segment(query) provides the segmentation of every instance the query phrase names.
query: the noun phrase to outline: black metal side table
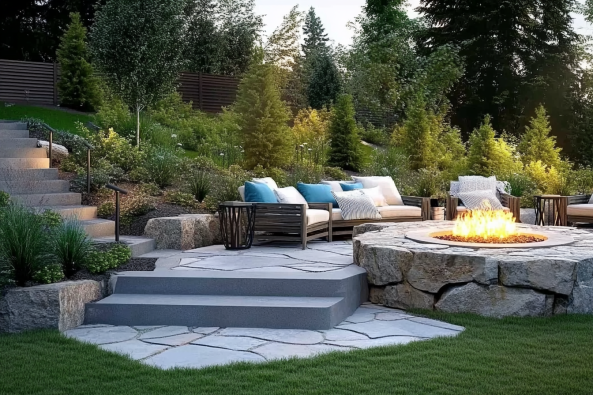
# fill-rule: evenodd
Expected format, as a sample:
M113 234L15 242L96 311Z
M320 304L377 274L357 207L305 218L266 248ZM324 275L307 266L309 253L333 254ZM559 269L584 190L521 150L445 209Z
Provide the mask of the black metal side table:
M235 202L224 202L219 205L219 216L221 236L226 249L231 250L239 250L251 248L253 240L256 209L256 205L251 203Z
M544 226L566 226L566 212L567 198L559 195L537 195L533 197L535 212L535 225Z

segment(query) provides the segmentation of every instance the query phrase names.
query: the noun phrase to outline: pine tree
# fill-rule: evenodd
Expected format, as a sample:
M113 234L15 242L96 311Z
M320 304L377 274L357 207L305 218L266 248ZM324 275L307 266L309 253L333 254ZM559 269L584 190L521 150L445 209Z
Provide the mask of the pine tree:
M290 158L291 150L290 132L287 123L290 118L289 110L281 98L274 67L275 66L254 61L241 81L234 109L239 115L239 124L241 129L246 167L251 168L261 165L266 168L275 167L281 167L287 164Z
M302 46L302 50L306 58L313 52L325 49L329 40L322 24L321 19L317 16L313 7L311 7L306 16L303 28L304 38L304 43Z
M57 52L57 56L61 69L60 79L58 83L61 104L66 107L87 111L93 110L98 105L99 95L97 80L93 73L93 69L88 60L88 52L86 42L86 28L83 27L78 13L70 13L71 22L61 39L61 43Z
M526 132L522 137L517 149L521 155L521 159L524 164L540 161L545 165L551 167L558 167L560 160L560 148L556 148L556 138L550 135L552 129L549 122L549 118L542 104L536 110L535 117L532 118L530 124L526 128Z
M418 100L416 104L408 111L408 116L403 125L403 145L406 152L410 159L410 167L414 170L425 168L436 168L444 150L440 143L439 137L440 131L439 121L436 115L430 111L426 111L426 103L422 100Z
M315 57L312 64L311 71L307 87L307 98L310 106L315 109L320 109L331 105L336 102L336 99L341 90L341 78L337 67L331 55L326 51L319 51Z
M355 113L352 96L348 95L340 95L332 111L329 130L331 140L329 158L328 162L329 166L340 167L347 170L358 171L361 167L360 139L358 135L358 131L355 119Z

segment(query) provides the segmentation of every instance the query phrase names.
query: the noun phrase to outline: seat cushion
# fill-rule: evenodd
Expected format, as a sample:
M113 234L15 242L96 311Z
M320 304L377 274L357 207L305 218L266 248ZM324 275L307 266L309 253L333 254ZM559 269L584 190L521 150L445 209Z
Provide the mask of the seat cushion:
M332 203L333 207L338 207L337 202L332 194L332 190L330 185L320 184L307 184L298 182L297 185L297 189L300 193L305 199L309 203Z
M273 190L266 184L262 183L246 182L245 185L245 202L256 203L277 203L278 201L276 196Z
M332 211L332 221L339 221L343 220L342 213L340 208L333 208Z
M458 206L457 208L457 212L459 213L463 213L469 210L468 209L468 208L464 206ZM503 207L503 209L505 212L509 212L511 210L507 207Z
M325 210L313 209L306 209L307 224L310 225L329 221L330 215L329 211Z
M357 182L362 183L364 188L370 188L379 187L388 204L391 205L404 205L403 201L399 192L392 178L387 176L388 177L359 177L353 176L353 179Z
M420 207L413 206L397 205L391 205L377 208L383 219L394 218L400 218L404 217L409 218L422 218L422 211Z
M573 216L579 216L592 217L593 219L593 204L576 204L574 205L568 205L567 210L567 214Z

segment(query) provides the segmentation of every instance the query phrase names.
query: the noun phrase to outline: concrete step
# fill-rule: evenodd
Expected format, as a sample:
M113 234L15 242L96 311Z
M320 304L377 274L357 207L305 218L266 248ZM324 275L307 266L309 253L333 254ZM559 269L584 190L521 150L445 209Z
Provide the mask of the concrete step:
M31 194L17 194L11 195L11 199L17 201L26 206L58 206L81 205L81 193L69 193L53 193Z
M130 248L132 253L132 257L140 257L140 256L154 251L156 247L156 243L154 239L138 236L120 236L120 242L127 244ZM115 241L114 234L107 237L100 237L92 239L94 242L103 243L112 243Z
M47 210L51 210L56 212L64 218L76 218L81 221L96 219L97 213L97 207L93 206L75 205L68 206L37 206L33 208L40 212Z
M37 139L31 138L4 138L0 136L0 147L5 148L37 148Z
M114 294L95 303L86 304L85 324L138 325L173 325L219 327L243 327L289 329L309 329L314 330L329 329L338 324L345 318L340 315L343 298L252 296L188 295L176 295Z
M32 181L2 181L0 176L0 190L4 191L10 194L16 194L31 193L35 194L46 193L65 193L70 191L70 183L65 180L54 180Z
M135 271L123 272L113 277L112 286L114 294L162 294L191 295L275 296L310 297L344 297L353 290L356 296L353 302L357 306L361 304L360 295L366 287L366 271L358 266L351 265L340 270L318 273L290 273L218 271L168 270L159 270L151 272L139 272Z
M49 168L49 158L0 158L0 173L5 169L42 169Z
M48 158L47 151L43 148L9 148L0 146L0 158Z
M56 168L44 168L40 169L0 169L0 181L29 181L33 182L38 181L55 180L59 180L58 169Z
M0 130L27 130L28 128L28 124L26 123L15 121L4 121L0 122Z
M88 235L93 238L100 237L107 237L109 236L113 237L115 233L115 222L113 221L97 218L86 220L82 220L82 225Z
M27 130L22 130L4 129L4 125L0 125L0 138L6 139L15 138L29 138L29 131Z

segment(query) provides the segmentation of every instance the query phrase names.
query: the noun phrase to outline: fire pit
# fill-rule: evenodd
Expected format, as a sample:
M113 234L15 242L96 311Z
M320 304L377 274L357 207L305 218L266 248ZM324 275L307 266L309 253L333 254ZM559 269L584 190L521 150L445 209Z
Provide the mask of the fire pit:
M354 233L354 262L367 270L371 302L404 309L415 308L432 309L450 312L468 312L492 317L515 316L542 316L571 313L593 314L593 233L580 229L564 227L542 227L505 221L501 226L506 233L502 236L498 233L484 235L482 231L465 235L458 233L469 225L467 221L423 221L425 222L367 224L356 227ZM487 234L492 226L482 224Z

